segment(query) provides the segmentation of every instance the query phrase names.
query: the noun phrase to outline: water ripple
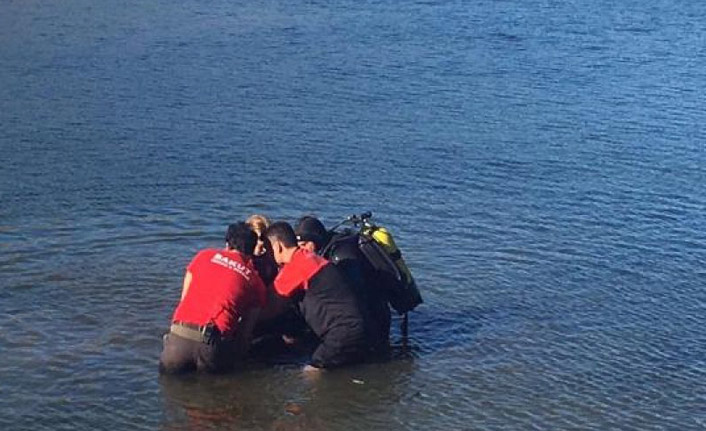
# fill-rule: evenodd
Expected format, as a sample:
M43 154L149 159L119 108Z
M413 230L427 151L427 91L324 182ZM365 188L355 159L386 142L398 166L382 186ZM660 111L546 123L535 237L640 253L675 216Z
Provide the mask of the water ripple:
M65 3L6 2L0 20L4 54L0 91L0 145L4 155L0 178L0 376L5 394L0 400L0 426L4 429L172 429L483 429L697 430L706 427L704 341L705 224L703 70L704 6L698 2L518 2L480 2L471 8L459 2L417 1L404 5L380 2L286 4L280 1L186 3L177 8L132 1L110 13L90 1ZM379 222L392 230L424 294L425 303L410 316L411 344L405 349L394 321L395 360L328 373L316 382L305 379L296 365L252 365L229 376L175 379L156 375L162 336L179 295L184 267L198 248L221 245L226 224L257 211L286 221L313 212L329 225L362 210L373 210Z

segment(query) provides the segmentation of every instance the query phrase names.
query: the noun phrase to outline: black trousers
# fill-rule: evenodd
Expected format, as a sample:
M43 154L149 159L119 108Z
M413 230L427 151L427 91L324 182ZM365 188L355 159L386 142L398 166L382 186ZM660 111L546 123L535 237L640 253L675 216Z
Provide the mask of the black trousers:
M370 346L366 341L364 336L356 337L352 337L343 331L329 331L324 337L313 353L310 364L321 368L335 368L365 361L371 352Z
M232 341L222 340L215 340L207 343L188 339L172 333L164 335L164 345L160 358L159 369L161 373L170 374L178 374L196 371L200 372L219 373L230 371L235 363L235 345Z

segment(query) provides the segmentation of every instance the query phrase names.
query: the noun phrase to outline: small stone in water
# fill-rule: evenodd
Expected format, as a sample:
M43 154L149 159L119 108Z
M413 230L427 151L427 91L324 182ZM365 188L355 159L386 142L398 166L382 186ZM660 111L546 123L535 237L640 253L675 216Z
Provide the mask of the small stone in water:
M285 406L285 411L291 414L296 415L300 415L303 411L302 407L299 405L295 403L290 403L286 405Z

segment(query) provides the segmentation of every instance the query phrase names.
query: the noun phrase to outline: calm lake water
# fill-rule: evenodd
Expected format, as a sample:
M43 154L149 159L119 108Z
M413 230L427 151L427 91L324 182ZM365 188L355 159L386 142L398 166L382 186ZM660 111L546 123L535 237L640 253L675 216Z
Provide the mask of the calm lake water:
M706 425L706 2L678 0L616 1L306 1L74 1L4 0L0 5L0 426L3 430L202 429L303 430L703 430ZM328 225L367 209L395 233L426 301L411 316L412 353L387 363L359 366L307 380L296 366L258 366L224 377L163 378L156 372L162 337L177 301L185 265L199 248L221 245L226 224L256 212L291 221L304 213L318 214Z

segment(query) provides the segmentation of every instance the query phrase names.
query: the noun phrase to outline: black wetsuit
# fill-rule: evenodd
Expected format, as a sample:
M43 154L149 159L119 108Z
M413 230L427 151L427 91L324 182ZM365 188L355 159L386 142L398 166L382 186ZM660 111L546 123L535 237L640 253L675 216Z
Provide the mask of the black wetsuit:
M305 320L321 342L312 355L311 364L318 367L330 368L364 360L370 349L370 344L366 332L367 323L364 315L361 311L359 301L351 286L338 268L330 264L320 269L308 282L308 286L299 304L299 308Z
M337 267L322 257L299 248L294 253L288 263L283 266L274 281L274 287L278 294L294 299L300 312L307 324L318 339L319 343L312 356L311 364L318 367L330 368L364 360L369 356L371 349L367 328L369 324L367 317L353 288Z
M340 237L334 236L326 247L322 249L323 255L336 265L343 272L346 279L350 282L360 301L368 322L366 330L370 341L374 349L379 352L385 352L389 347L389 342L391 315L385 284L385 280L376 275L373 269L362 254L358 246L358 239L356 235L341 235Z

